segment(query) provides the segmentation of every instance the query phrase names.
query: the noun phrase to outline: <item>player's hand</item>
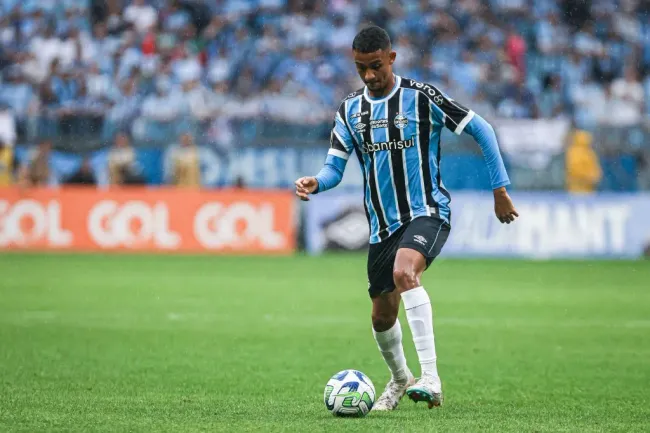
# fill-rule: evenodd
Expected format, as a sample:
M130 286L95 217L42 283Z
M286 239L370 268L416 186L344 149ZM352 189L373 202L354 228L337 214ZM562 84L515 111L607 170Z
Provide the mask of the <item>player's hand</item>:
M514 221L516 217L520 217L514 206L504 186L494 190L494 201L495 213L500 222L509 224Z
M296 191L296 195L303 201L309 201L309 195L316 191L318 187L318 182L315 177L302 177L295 181Z

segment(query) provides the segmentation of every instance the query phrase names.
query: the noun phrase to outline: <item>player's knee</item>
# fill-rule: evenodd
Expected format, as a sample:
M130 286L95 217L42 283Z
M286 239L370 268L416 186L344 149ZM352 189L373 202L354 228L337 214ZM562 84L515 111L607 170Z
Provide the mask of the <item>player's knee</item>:
M395 315L388 313L373 313L372 318L372 323L373 329L377 332L383 332L389 330L395 323L397 319L397 315Z
M418 281L418 277L414 269L410 268L396 268L393 272L393 279L396 286L400 292L413 288L417 287L419 285Z

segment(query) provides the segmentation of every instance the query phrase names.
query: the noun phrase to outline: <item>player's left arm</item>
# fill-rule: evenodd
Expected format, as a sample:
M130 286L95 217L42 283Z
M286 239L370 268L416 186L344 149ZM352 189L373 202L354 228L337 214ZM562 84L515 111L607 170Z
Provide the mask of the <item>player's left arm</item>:
M432 115L458 136L464 131L473 137L480 147L487 165L494 197L495 207L495 213L500 222L509 224L519 216L505 188L510 182L499 148L495 132L491 125L479 115L463 106L440 91L431 102Z
M495 209L495 213L500 222L509 224L515 220L519 215L512 202L506 190L506 186L511 184L507 174L499 148L495 132L492 126L475 112L473 117L464 128L465 132L472 136L479 145L481 149L488 168L494 196Z

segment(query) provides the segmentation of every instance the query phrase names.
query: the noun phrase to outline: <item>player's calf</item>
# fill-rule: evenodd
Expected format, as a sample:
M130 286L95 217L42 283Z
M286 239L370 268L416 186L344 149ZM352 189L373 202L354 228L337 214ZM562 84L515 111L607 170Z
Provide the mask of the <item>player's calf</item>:
M383 332L388 330L394 326L396 322L397 318L397 314L387 313L379 313L373 312L372 317L371 316L373 330L377 332Z

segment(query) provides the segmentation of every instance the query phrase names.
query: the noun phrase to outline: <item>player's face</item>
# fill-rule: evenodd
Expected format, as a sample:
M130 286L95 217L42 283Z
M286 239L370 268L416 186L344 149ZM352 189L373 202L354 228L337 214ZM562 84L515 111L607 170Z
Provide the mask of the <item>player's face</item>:
M373 53L363 53L354 51L354 59L357 70L361 79L372 93L380 94L385 90L392 79L392 65L396 57L396 52L388 50L378 50Z

